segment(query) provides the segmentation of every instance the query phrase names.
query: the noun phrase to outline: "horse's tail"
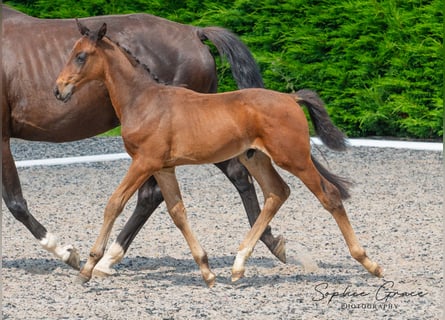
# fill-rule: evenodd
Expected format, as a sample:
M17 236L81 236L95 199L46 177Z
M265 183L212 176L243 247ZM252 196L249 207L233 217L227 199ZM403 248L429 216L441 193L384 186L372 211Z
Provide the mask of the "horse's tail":
M233 76L239 88L260 88L264 87L262 77L259 68L247 46L235 35L226 29L217 27L206 27L198 29L198 35L202 41L207 40L211 41L217 49L221 57L226 57L230 64Z
M331 173L316 160L312 154L311 156L312 162L313 162L316 168L322 176L336 187L339 191L342 199L346 199L350 197L349 190L349 189L352 184L348 179L341 177Z
M316 92L306 89L302 89L293 94L297 102L304 104L307 108L315 130L324 144L331 149L339 151L345 150L347 146L346 136L333 124L326 110L323 102Z

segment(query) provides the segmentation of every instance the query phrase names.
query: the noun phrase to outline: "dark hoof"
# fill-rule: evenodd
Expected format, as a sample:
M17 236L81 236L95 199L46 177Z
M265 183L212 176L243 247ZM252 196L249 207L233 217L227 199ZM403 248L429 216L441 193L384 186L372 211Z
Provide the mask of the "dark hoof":
M277 237L276 237L273 242L273 249L271 249L271 251L281 262L286 263L286 259L285 244L286 243L285 238L281 235Z
M67 264L76 270L80 270L80 257L78 252L75 248L68 249L69 252L70 250L70 254L68 258L65 262Z

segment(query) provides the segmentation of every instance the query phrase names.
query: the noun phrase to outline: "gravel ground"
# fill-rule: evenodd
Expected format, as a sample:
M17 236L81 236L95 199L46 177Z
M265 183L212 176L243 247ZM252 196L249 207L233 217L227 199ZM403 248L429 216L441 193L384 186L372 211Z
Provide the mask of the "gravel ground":
M181 234L170 220L164 204L158 209L137 237L123 261L116 266L117 274L107 278L94 278L84 286L74 283L77 273L42 249L27 230L2 205L2 319L315 319L442 319L443 267L443 152L434 152L354 147L344 153L335 153L319 146L313 152L337 174L352 178L355 183L351 198L345 204L356 233L371 258L379 262L385 269L385 279L373 278L350 256L335 222L297 178L281 171L292 190L291 196L271 223L275 235L282 233L287 239L287 264L279 263L260 242L247 264L246 277L233 285L230 280L230 271L238 245L248 230L248 223L238 195L226 178L212 165L178 168L178 176L192 226L208 254L211 267L217 275L217 284L211 289L207 288ZM20 168L19 172L25 196L32 213L65 244L76 245L84 261L98 233L106 201L128 168L129 160L61 166ZM123 151L120 138L96 138L73 143L57 144L13 141L15 160L84 155ZM133 198L115 225L112 236L114 240L135 206Z

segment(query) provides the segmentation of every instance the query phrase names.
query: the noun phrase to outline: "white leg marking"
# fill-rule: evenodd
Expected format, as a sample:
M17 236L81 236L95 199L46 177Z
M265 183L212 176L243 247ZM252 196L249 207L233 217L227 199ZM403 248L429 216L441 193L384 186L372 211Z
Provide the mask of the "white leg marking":
M235 261L233 265L233 271L237 272L238 271L244 271L245 268L244 267L246 260L249 258L253 251L253 249L249 248L245 248L240 251L237 254Z
M40 243L44 249L52 253L58 258L65 262L68 261L73 250L74 249L72 245L69 245L64 247L60 247L57 243L57 237L48 231L46 235L41 241L40 239Z
M114 242L107 251L104 255L95 266L94 271L97 274L107 275L111 275L115 273L115 270L111 268L115 264L121 261L124 255L124 251L123 249L118 243Z

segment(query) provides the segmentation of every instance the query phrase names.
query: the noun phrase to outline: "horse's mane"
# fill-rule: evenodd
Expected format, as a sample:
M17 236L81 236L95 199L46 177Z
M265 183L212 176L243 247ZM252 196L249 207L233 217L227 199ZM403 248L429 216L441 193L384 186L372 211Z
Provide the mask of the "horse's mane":
M121 46L119 42L116 42L111 39L107 36L105 36L105 38L120 48L124 53L132 64L136 66L138 65L145 69L152 79L159 83L166 84L160 80L157 75L154 74L147 65L141 62L140 61L129 49L122 46Z

